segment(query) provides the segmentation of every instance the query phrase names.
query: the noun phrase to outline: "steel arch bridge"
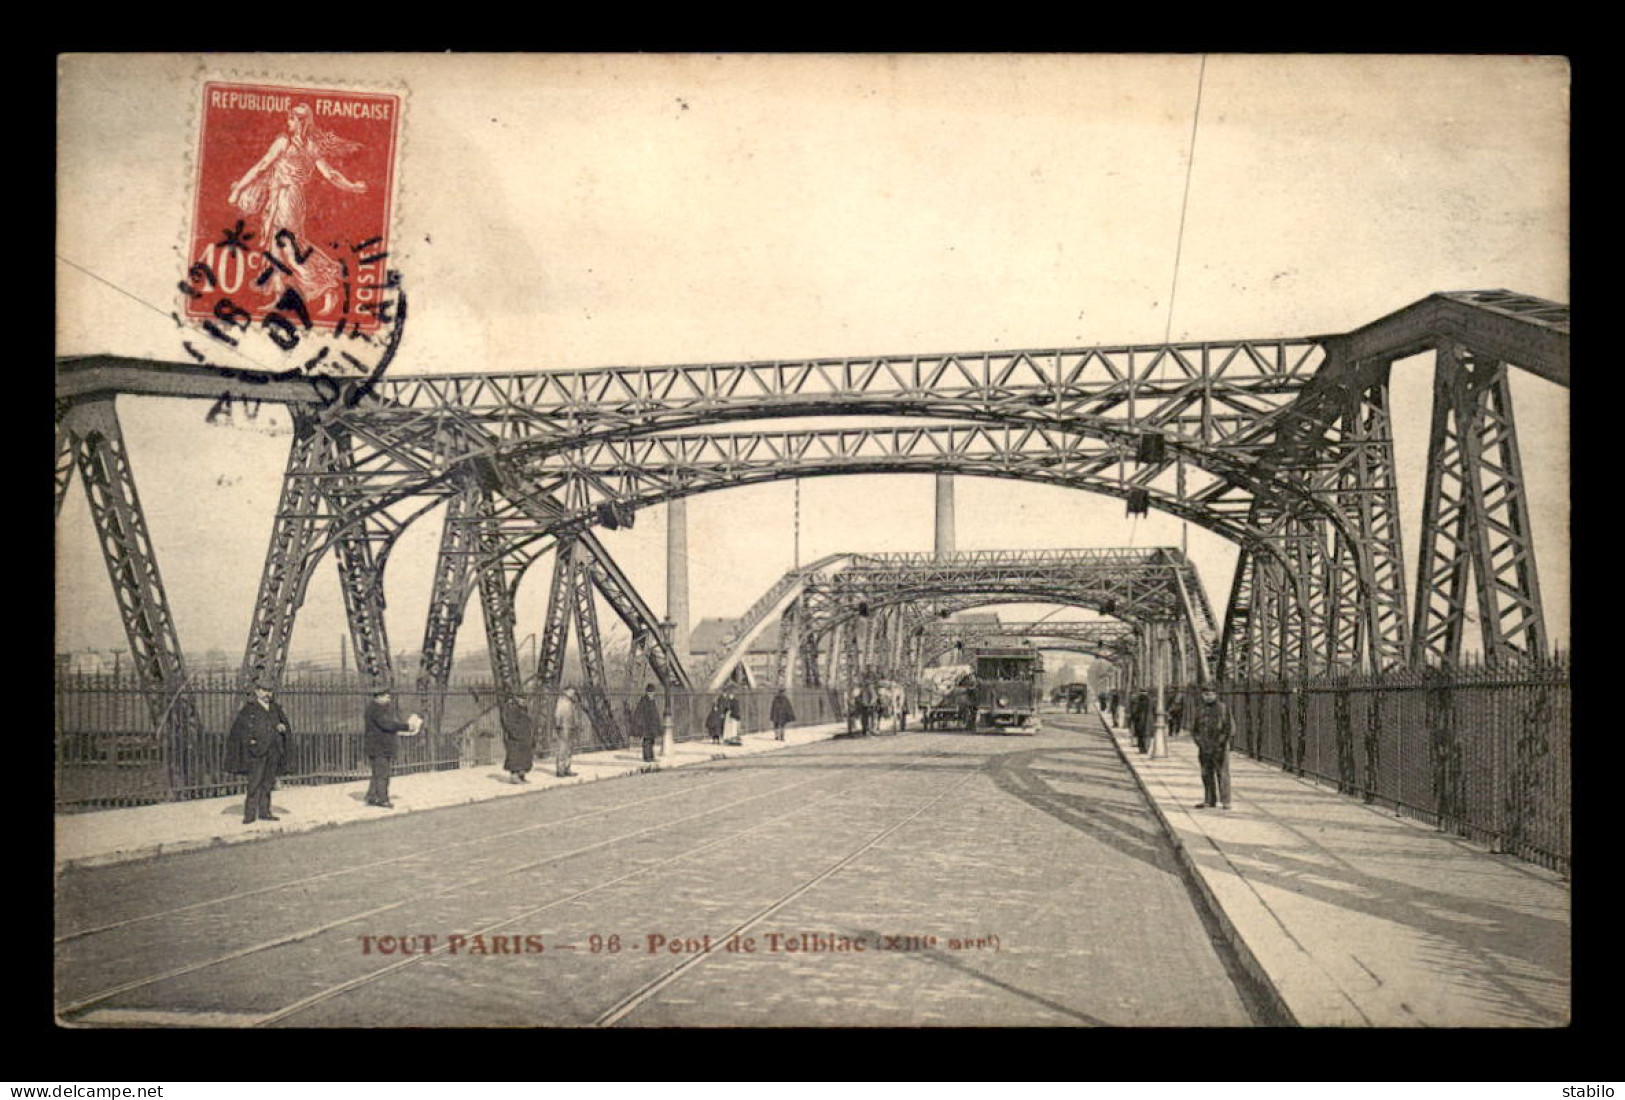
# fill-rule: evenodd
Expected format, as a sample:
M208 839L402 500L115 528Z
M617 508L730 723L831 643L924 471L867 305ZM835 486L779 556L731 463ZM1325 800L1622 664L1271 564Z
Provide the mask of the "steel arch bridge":
M698 671L696 680L712 691L724 684L771 621L780 622L776 677L849 686L863 668L911 677L923 664L923 641L928 628L953 611L991 603L1042 602L1089 608L1141 627L1162 623L1181 653L1201 654L1217 633L1212 612L1195 568L1177 549L1156 548L1132 550L982 551L943 554L839 554L786 574L738 621ZM1197 657L1205 675L1205 657Z
M1544 647L1546 638L1508 376L1516 368L1568 387L1569 307L1503 290L1438 293L1352 331L1326 336L702 365L387 377L372 383L324 381L98 355L57 363L56 507L79 471L129 640L157 722L187 714L180 648L113 401L122 394L287 404L296 426L244 657L244 674L279 680L297 613L319 559L334 550L359 667L378 679L391 675L383 614L385 564L402 531L437 507L446 509L418 680L421 691L445 685L466 600L478 589L498 680L517 691L521 681L513 628L513 593L532 561L556 551L538 678L555 682L572 622L592 677L598 637L593 591L605 597L665 683L689 681L660 623L590 529L626 524L640 504L759 480L842 472L931 470L1019 477L1126 497L1131 511L1158 507L1234 539L1242 548L1224 619L1218 662L1224 674L1289 676L1324 669L1454 661L1474 616L1491 662ZM1434 400L1416 592L1407 606L1390 419L1391 363L1425 351L1434 355ZM926 419L919 428L850 433L742 431L742 422L830 416ZM692 429L728 423L736 430L707 436Z
M920 649L924 661L929 663L960 646L969 646L999 640L1028 641L1040 649L1075 652L1103 659L1123 666L1132 659L1140 636L1135 624L1108 621L1070 622L1040 622L991 623L943 622L927 626Z

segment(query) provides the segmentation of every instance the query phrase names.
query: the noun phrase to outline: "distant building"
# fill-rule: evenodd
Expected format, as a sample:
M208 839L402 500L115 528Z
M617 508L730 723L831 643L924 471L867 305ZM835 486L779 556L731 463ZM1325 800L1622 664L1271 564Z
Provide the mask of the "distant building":
M748 682L755 686L767 685L773 674L779 651L780 622L775 620L768 623L750 647L744 661ZM691 630L690 643L691 667L696 668L707 661L712 653L720 646L737 624L737 619L707 618L702 620Z

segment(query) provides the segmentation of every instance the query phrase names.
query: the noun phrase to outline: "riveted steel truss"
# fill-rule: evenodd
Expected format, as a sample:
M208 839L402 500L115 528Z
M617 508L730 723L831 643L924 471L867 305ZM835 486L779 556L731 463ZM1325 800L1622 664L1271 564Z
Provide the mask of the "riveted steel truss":
M195 703L187 691L188 682L174 621L139 498L129 453L112 398L77 403L67 410L57 426L57 507L59 511L73 465L77 465L125 631L137 678L145 695L157 735L169 740L171 751L164 754L174 773L170 777L172 790L190 786L190 763L199 725Z
M590 548L592 581L672 677L682 672L658 640L658 622L585 528L640 503L781 476L878 470L964 471L1070 485L1165 509L1237 540L1243 552L1223 645L1226 669L1281 674L1452 658L1475 605L1491 658L1541 646L1545 639L1506 371L1513 367L1568 386L1568 307L1501 290L1439 293L1353 331L1337 336L679 366L386 377L352 401L328 402L302 380L101 356L58 363L59 424L121 392L216 400L224 394L289 404L297 424L244 660L245 673L277 680L285 663L292 625L317 558L334 548L358 659L373 677L390 675L383 615L385 562L402 530L429 507L448 506L420 675L430 685L448 673L462 607L477 582L489 623L512 635L511 597L528 564L564 535ZM1407 608L1395 494L1387 371L1394 359L1442 348L1432 453L1437 482L1429 490L1415 609ZM153 586L138 579L139 510L131 485L124 532L104 547L130 637L162 637ZM720 422L824 415L929 418L954 424L846 433L670 434ZM895 651L905 622L885 620L843 646ZM69 487L73 427L57 440L57 503ZM489 498L467 498L471 479Z
M1131 624L1111 621L986 623L942 621L925 626L922 639L922 658L928 662L962 645L967 648L1006 639L1032 642L1039 649L1058 649L1084 653L1120 663L1133 653L1139 641L1138 630Z
M1439 348L1435 376L1433 420L1424 506L1413 659L1416 664L1454 662L1460 657L1471 604L1475 602L1485 658L1493 664L1521 654L1539 654L1547 645L1506 363L1479 355L1463 344L1445 343Z
M830 666L813 674L817 682L850 685L864 669L901 676L921 666L925 634L955 610L991 603L1046 602L1090 608L1122 620L1178 622L1192 634L1191 646L1202 647L1217 634L1212 613L1196 571L1177 549L1156 548L1141 550L981 551L952 554L838 554L786 575L765 594L711 654L705 667L710 683L723 681L774 617L780 618L781 658L774 672L797 668L788 653L824 654Z

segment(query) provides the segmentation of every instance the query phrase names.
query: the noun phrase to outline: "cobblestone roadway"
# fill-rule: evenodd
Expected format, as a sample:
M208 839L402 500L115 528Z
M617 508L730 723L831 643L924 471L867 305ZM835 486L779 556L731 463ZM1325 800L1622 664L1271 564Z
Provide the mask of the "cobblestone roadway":
M1050 715L1045 733L1027 738L925 733L814 744L752 759L585 786L245 846L68 875L59 886L59 936L123 920L135 923L58 943L59 1005L70 1006L120 985L246 951L241 957L97 1000L72 1016L86 1024L259 1021L288 1026L584 1025L605 1022L627 1026L1244 1025L1257 1021L1198 914L1157 825L1094 717ZM441 952L378 975L403 957L363 954L361 935L465 935L457 955ZM649 936L713 943L711 953L649 953ZM209 898L328 873L300 885L211 906ZM742 926L756 953L726 951L724 935ZM476 954L474 934L485 928L487 955Z

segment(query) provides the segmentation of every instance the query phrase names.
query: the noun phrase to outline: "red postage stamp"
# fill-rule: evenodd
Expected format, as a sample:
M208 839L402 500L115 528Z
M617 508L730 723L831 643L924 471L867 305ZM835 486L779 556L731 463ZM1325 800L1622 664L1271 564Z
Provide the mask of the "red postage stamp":
M387 265L401 108L398 95L343 90L210 81L204 84L187 273L181 285L186 316L218 339L235 329L259 326L286 351L311 329L369 334L388 324Z

